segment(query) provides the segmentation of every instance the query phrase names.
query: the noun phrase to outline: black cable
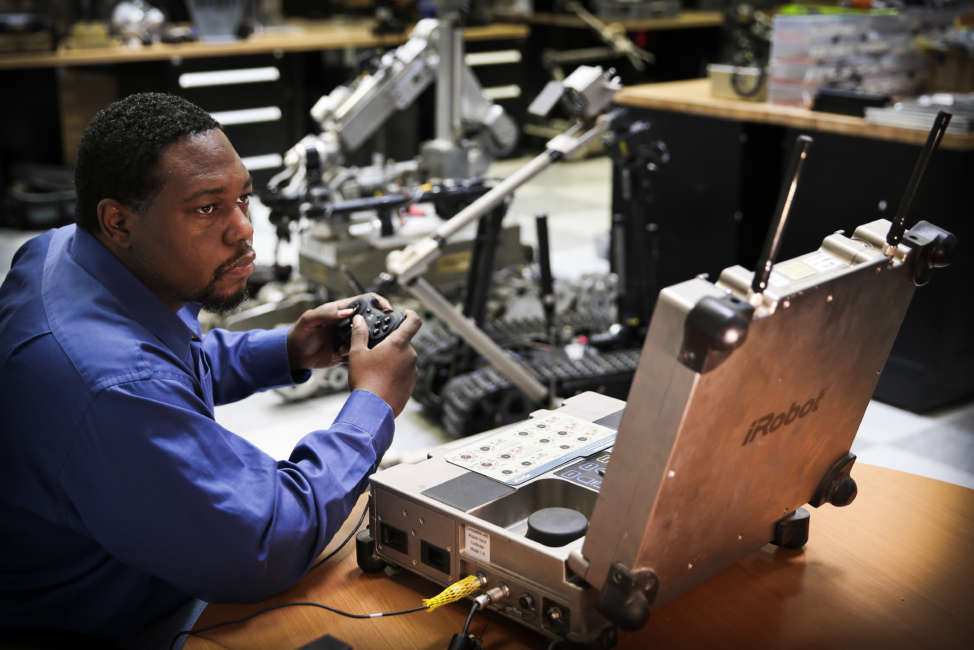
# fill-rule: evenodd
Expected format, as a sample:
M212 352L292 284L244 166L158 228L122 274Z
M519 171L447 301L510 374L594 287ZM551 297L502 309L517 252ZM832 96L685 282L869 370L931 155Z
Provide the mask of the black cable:
M339 546L322 559L315 563L309 570L309 572L317 568L326 562L338 553L359 530L370 508L366 505L358 521L345 539L341 542Z
M409 610L403 610L395 612L365 615L347 613L318 603L302 602L293 602L266 608L239 620L223 622L196 630L182 630L174 638L170 647L174 647L180 636L200 633L224 626L244 622L262 614L281 608L295 606L310 606L319 607L347 617L356 618L372 618L405 614L425 609L425 606ZM337 554L359 530L369 510L366 505L358 521L345 539L336 548L310 568L309 572L319 567Z
M466 637L468 635L469 627L473 618L473 617L478 610L481 605L475 600L468 615L460 636Z
M170 650L174 648L180 637L203 633L221 627L242 623L269 612L283 608L303 606L320 608L345 617L357 619L367 619L402 615L427 610L425 605L405 610L368 614L356 614L343 611L320 603L296 601L265 608L240 619L217 623L197 629L182 630L175 635L170 645Z
M480 607L480 603L475 600L467 617L461 632L453 636L448 646L448 650L482 650L482 646L473 636L469 634L469 628L475 614Z

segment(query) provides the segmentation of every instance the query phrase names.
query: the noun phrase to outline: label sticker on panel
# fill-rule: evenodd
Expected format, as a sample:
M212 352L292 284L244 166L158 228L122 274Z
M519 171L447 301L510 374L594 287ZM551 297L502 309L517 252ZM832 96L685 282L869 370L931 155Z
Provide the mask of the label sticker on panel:
M772 270L768 282L769 286L774 287L781 287L789 284L789 279L783 275L777 272L777 270Z
M465 551L469 557L485 562L490 562L490 536L484 532L469 526L465 526Z
M797 280L816 274L816 269L809 265L797 259L779 263L774 266L774 271L792 280Z
M826 252L820 251L805 256L800 260L820 272L822 272L841 267L849 266L849 264Z

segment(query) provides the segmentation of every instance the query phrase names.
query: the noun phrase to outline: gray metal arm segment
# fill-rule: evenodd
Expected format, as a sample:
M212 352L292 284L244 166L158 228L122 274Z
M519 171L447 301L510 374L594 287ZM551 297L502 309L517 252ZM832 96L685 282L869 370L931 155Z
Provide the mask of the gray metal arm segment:
M546 150L527 163L442 225L432 235L410 245L400 251L391 252L387 260L387 270L402 284L406 284L426 271L429 264L440 255L440 242L448 240L464 227L486 214L521 186L559 159L570 156L596 137L600 136L607 131L610 121L610 116L601 115L590 128L576 136L581 127L577 126L549 141Z
M601 115L591 127L578 136L574 136L582 127L578 125L551 140L546 151L534 158L440 227L433 236L414 243L403 250L391 253L387 259L387 270L415 297L472 347L485 357L498 371L531 398L540 403L548 394L547 390L524 365L495 343L471 321L460 314L440 293L421 277L430 263L440 255L440 245L464 226L489 212L516 189L562 157L570 155L607 130L610 120L609 116Z
M470 320L465 317L423 278L417 278L411 283L406 285L406 289L467 342L472 347L484 357L523 392L537 402L544 402L549 392L525 366L517 361L506 351L495 343Z

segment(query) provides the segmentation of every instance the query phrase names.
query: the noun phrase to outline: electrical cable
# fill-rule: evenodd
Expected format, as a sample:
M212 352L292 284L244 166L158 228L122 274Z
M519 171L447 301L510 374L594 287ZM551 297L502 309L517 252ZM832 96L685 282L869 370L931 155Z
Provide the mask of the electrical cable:
M429 599L424 599L421 606L409 609L369 614L355 614L319 603L299 601L285 603L265 608L239 619L221 622L197 629L180 630L174 637L170 645L170 650L174 649L180 637L203 633L218 628L245 622L263 614L279 609L302 606L320 608L345 617L357 619L368 619L403 615L421 611L431 611L440 606L456 601L478 590L484 582L479 576L470 575L444 589L440 594ZM352 532L334 551L313 566L318 566L326 561L341 549L358 529L368 511L367 507ZM473 616L479 605L476 601L464 627L465 636Z
M218 623L196 630L182 630L174 638L170 646L174 647L180 636L200 633L224 626L244 622L262 614L281 608L295 606L309 606L322 608L347 617L356 618L372 618L405 614L426 609L424 606L408 610L403 610L395 612L364 615L352 614L316 603L306 602L292 602L270 607L259 611L244 618L233 621L229 621ZM345 539L336 548L323 558L312 565L308 572L319 567L337 554L359 530L370 509L367 505L363 510L359 519Z
M440 594L429 599L424 599L421 606L409 609L368 614L355 614L319 603L299 601L285 603L265 608L239 619L216 623L202 628L182 630L175 635L170 645L170 650L175 647L180 637L203 633L221 627L242 623L269 612L280 609L299 606L320 608L345 617L357 619L368 619L403 615L423 611L431 611L442 605L458 600L481 588L483 581L479 576L470 575L446 588ZM366 507L355 526L338 547L313 565L309 571L318 567L326 562L341 550L360 528L370 508ZM464 626L463 635L466 636L473 616L479 607L479 603L475 602Z
M452 584L446 588L437 595L431 598L422 600L424 606L431 611L441 606L457 601L478 591L485 585L485 579L477 575L469 575L464 578Z
M367 614L357 614L343 611L320 603L296 601L265 608L240 619L216 623L202 628L179 631L174 637L170 645L170 650L174 648L180 637L200 634L221 627L242 623L261 615L272 611L289 607L313 607L323 609L345 617L357 619L368 619L404 615L429 609L424 605L409 609L387 612Z
M475 614L478 610L480 606L479 602L475 601L474 602L464 624L461 634L465 638L468 634L469 628L473 618Z
M479 599L475 599L462 629L460 633L453 635L448 646L447 650L482 650L482 646L476 638L469 633L470 624L475 614L482 605Z
M316 569L337 554L359 530L369 510L367 505L363 510L363 512L358 521L345 539L340 544L340 545L323 558L312 565L309 571Z

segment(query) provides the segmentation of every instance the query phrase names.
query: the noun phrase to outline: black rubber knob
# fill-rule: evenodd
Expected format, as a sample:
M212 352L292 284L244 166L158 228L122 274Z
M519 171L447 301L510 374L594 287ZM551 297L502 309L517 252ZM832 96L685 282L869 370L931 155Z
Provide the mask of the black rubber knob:
M829 498L829 502L836 507L840 507L850 505L857 495L857 484L851 476L847 475L839 480L835 485Z
M578 511L562 507L549 507L534 512L528 519L528 525L527 538L547 546L556 547L563 546L583 536L587 530L588 522L587 517Z

